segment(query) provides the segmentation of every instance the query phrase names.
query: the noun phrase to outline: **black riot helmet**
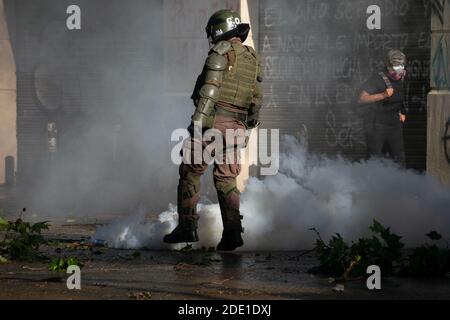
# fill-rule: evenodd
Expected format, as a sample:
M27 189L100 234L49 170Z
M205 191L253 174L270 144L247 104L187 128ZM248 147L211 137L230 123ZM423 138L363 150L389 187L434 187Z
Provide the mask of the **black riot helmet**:
M211 43L217 43L218 41L230 39L234 37L239 37L243 43L248 36L250 29L249 24L242 23L240 15L232 10L224 9L216 12L211 16L208 22L206 29L207 37Z

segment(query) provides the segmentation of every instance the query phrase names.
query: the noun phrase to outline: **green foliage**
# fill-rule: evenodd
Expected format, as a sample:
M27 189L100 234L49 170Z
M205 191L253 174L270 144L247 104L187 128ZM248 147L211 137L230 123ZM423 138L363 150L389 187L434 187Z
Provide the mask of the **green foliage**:
M0 231L5 230L7 230L9 223L8 225L8 221L1 217L0 218Z
M442 235L441 235L437 232L435 231L431 231L433 232L428 233L426 236L430 238L431 240L436 241L440 240L442 239Z
M358 240L358 242L353 245L351 249L352 255L357 255L361 256L361 262L354 268L354 273L358 275L362 275L366 273L367 267L371 265L376 265L380 267L384 274L393 274L395 265L401 263L402 253L401 251L404 245L401 241L401 237L395 234L391 233L390 228L386 228L374 219L373 225L369 229L374 233L373 237L368 239L362 238Z
M318 255L319 260L320 264L317 271L321 273L325 273L330 274L335 276L344 274L345 271L352 261L352 257L350 256L349 247L347 243L343 239L340 234L336 234L330 239L328 245L323 241L316 229L310 229L316 232L318 236L315 246L315 250Z
M428 277L441 277L446 275L446 273L450 272L450 251L448 247L444 248L440 248L436 243L443 238L440 234L434 231L426 235L431 240L435 242L432 245L428 244L415 248L409 256L408 261L409 263L403 268L402 273L409 276Z
M49 266L49 270L55 272L66 272L68 267L72 265L76 265L81 268L85 265L76 258L72 258L64 259L60 258L56 258L51 261L51 262Z
M1 218L0 223L1 229L6 231L5 239L0 244L0 251L5 252L13 259L26 260L30 260L36 257L39 249L40 245L45 244L46 242L41 233L49 227L48 222L41 222L34 224L22 221L22 219L18 219L15 221L6 221Z
M373 265L379 266L384 275L396 274L412 276L427 277L441 277L446 275L450 270L450 251L447 244L446 248L439 247L437 241L443 241L443 236L434 230L426 235L434 244L427 244L413 249L411 254L405 259L402 255L402 250L405 246L401 241L401 237L395 234L375 220L370 228L373 234L372 238L361 238L355 243L353 243L349 246L339 234L332 236L328 243L324 242L316 229L310 229L318 235L315 246L315 250L319 258L320 265L312 270L317 272L331 275L337 277L341 277L345 279L351 276L357 277L365 275L368 266Z
M317 233L318 237L315 246L315 250L318 255L320 264L316 271L336 276L341 276L345 278L352 276L359 276L364 275L368 266L374 264L380 266L385 275L393 272L394 265L401 257L401 250L404 245L400 242L401 237L392 233L389 228L386 228L377 221L375 219L370 229L374 234L372 238L362 238L350 246L346 243L340 234L336 234L329 240L328 244L323 241L316 229L310 229Z
M4 264L8 262L8 261L9 260L4 257L0 255L0 264Z

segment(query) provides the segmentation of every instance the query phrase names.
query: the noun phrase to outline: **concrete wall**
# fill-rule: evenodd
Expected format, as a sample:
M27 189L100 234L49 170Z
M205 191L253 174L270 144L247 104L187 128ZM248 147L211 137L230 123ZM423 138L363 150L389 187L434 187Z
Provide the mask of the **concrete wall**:
M245 44L254 47L258 53L259 33L259 0L240 0L240 12L243 22L250 24L251 28L250 32ZM242 151L241 156L245 161L242 166L241 173L237 180L237 185L240 191L244 191L246 183L250 175L250 166L258 164L258 154L257 156L258 148L258 129L252 130L247 149Z
M430 66L431 74L431 91L428 96L428 105L427 164L427 171L431 174L437 176L442 181L450 184L450 164L446 157L446 153L444 139L447 123L450 119L450 0L433 0L430 9L432 13L432 25L431 62ZM450 154L450 137L448 141L447 154ZM448 134L450 136L450 129Z
M17 152L16 129L16 84L15 65L7 28L5 18L3 0L0 0L0 184L4 182L4 160L6 156L14 156L15 159Z
M196 78L191 76L200 74L208 52L208 43L206 37L205 30L206 24L210 16L216 11L220 9L227 8L239 10L239 0L216 1L204 0L166 0L164 3L164 31L165 37L164 41L165 73L165 92L172 98L178 97L182 100L177 102L185 103L192 93L195 84ZM191 102L190 106L193 112L193 107Z

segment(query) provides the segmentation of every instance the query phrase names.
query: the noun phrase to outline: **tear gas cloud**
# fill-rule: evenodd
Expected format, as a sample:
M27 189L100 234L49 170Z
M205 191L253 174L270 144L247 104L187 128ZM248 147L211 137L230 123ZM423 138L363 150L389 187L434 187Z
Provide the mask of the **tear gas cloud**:
M285 250L308 249L313 245L315 234L307 229L314 227L318 229L324 238L338 232L350 241L369 234L368 228L374 219L389 227L396 233L403 236L403 241L410 246L424 242L426 233L435 230L446 235L450 235L450 190L438 182L435 178L409 170L400 169L396 164L388 160L376 159L359 162L351 162L341 157L331 158L309 154L305 145L290 136L283 136L281 143L283 152L280 156L280 171L277 176L266 176L263 180L251 178L242 196L241 211L244 216L243 224L245 229L243 250ZM170 205L167 211L160 214L157 221L146 221L146 210L141 207L136 213L98 229L95 237L106 241L111 247L126 248L143 248L162 249L168 247L162 243L162 236L171 231L177 224L176 206ZM200 246L215 246L220 239L222 227L219 204L200 204L199 209L200 216L199 227Z
M46 2L40 6L39 28L33 27L39 35L39 42L34 55L30 55L26 63L36 67L34 87L39 100L36 104L42 105L43 114L38 137L44 146L39 151L46 157L40 161L34 157L29 170L23 166L19 169L26 190L20 196L18 204L54 221L64 220L68 217L80 220L120 214L140 201L145 201L156 210L163 210L172 198L176 197L177 169L170 161L170 135L173 130L186 127L193 109L188 92L195 84L195 72L178 71L178 82L183 84L183 89L177 89L174 95L164 90L166 77L177 63L178 53L166 54L163 39L167 37L164 16L164 4L160 1L135 0L128 3L101 0L91 1L81 0L78 4L82 11L82 32L66 30L66 4L55 1ZM49 122L57 123L56 152L50 157L46 156L45 130ZM196 55L196 61L188 65L194 70L201 70L208 44L204 36L204 28L198 28L197 33L191 36L205 40L198 47L204 46L203 55ZM18 32L27 29L26 19L17 19ZM168 7L169 12L177 12L174 8ZM51 20L56 16L62 20Z

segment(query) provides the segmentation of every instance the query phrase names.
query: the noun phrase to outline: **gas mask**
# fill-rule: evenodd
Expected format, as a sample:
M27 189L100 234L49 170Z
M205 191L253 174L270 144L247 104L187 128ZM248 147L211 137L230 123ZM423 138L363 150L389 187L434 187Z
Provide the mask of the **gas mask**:
M393 80L400 80L404 78L406 74L405 65L406 61L406 57L404 53L397 49L393 49L388 52L386 59L386 65L388 69L388 76Z
M394 80L399 80L403 78L406 74L405 66L403 64L399 64L401 65L392 66L392 70L389 70L389 77Z

